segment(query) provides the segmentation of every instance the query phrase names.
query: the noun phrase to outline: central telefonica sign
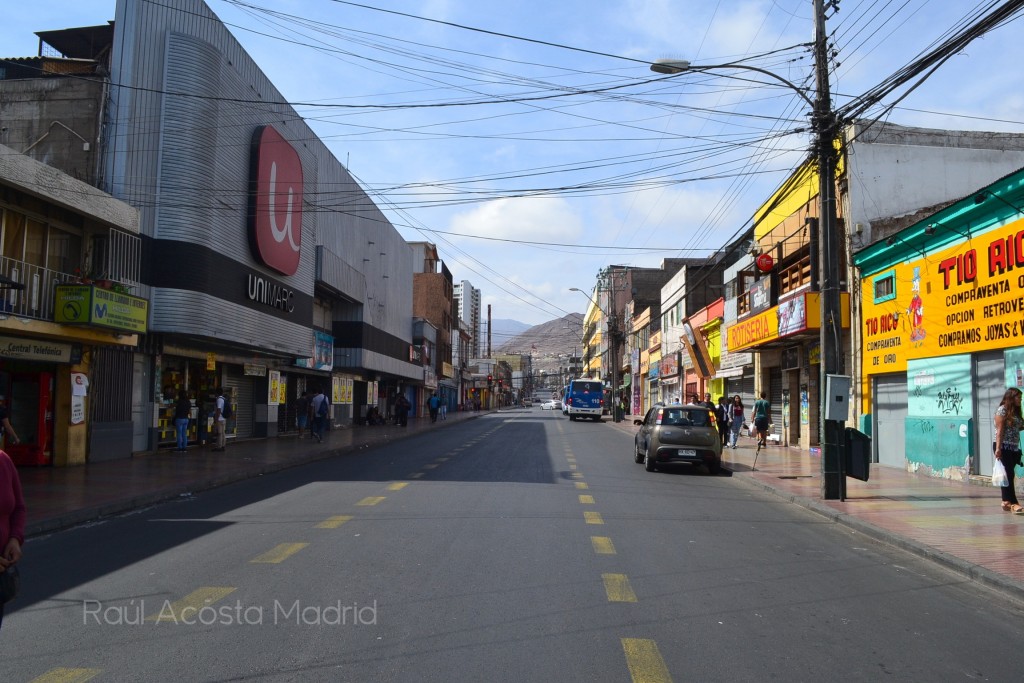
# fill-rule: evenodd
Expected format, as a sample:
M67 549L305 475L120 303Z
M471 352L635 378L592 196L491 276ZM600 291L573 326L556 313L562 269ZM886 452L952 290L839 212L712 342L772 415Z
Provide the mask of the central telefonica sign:
M293 146L271 126L262 126L254 131L251 146L249 214L249 240L253 256L266 266L285 275L292 275L298 270L301 252L303 188L303 172L301 160Z

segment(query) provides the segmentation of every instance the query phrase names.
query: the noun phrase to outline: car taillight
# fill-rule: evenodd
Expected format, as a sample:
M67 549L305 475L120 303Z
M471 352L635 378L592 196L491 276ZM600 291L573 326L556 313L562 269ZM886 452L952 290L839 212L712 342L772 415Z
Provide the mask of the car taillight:
M602 399L600 399L600 405L604 406L604 400Z

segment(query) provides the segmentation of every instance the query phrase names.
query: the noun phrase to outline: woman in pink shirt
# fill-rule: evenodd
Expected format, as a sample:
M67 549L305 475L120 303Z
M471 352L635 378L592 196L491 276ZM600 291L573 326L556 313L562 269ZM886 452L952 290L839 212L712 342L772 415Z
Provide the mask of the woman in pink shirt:
M0 571L3 571L20 560L22 555L21 547L24 542L24 532L26 513L19 477L14 463L4 451L0 450ZM0 603L0 627L3 621L3 605Z

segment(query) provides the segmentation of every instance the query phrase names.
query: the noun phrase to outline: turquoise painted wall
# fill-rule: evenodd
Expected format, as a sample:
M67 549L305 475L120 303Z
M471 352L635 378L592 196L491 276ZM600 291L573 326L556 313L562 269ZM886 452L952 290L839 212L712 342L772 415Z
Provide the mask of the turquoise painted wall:
M908 361L907 375L908 387L908 415L905 422L905 451L909 470L925 468L936 476L958 479L966 476L973 449L973 395L970 354Z

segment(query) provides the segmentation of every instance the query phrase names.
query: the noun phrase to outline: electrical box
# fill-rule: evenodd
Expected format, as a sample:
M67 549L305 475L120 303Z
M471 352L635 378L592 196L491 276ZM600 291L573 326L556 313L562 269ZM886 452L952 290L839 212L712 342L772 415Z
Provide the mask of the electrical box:
M845 422L849 419L849 401L851 382L850 376L836 375L826 375L826 403L824 407L825 420Z

